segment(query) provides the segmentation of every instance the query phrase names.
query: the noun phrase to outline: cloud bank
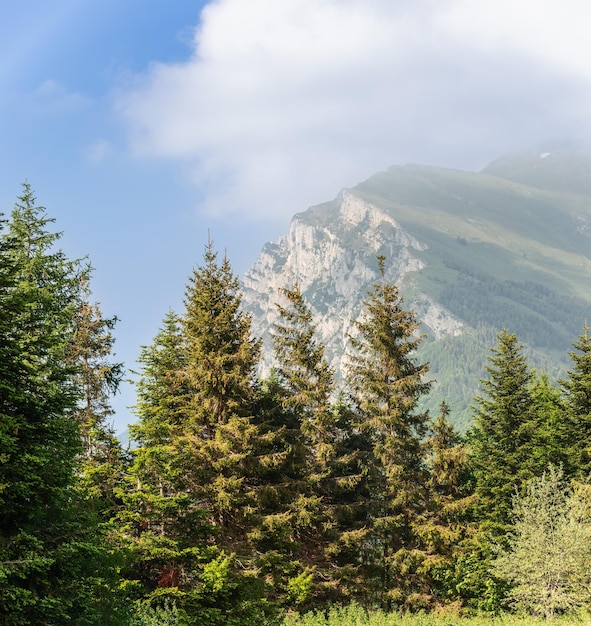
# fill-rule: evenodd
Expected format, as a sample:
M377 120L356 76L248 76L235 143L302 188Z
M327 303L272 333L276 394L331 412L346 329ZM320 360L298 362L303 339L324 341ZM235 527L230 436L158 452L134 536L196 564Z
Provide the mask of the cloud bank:
M479 168L501 153L551 139L588 138L591 103L591 47L586 27L591 22L591 6L584 0L496 0L417 0L412 3L388 0L216 0L206 4L195 32L190 58L178 65L155 63L117 94L117 108L128 126L130 145L136 156L175 159L199 189L204 212L225 216L271 217L289 215L335 196L339 190L395 163L416 162L455 167Z

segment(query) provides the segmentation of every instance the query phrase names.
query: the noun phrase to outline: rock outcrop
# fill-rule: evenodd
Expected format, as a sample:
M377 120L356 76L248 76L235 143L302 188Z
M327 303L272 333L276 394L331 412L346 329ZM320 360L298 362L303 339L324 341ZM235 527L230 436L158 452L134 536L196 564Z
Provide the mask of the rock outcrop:
M343 373L347 340L354 321L361 313L362 303L378 276L377 255L386 256L386 279L401 287L410 281L412 273L423 268L424 263L416 253L426 250L426 246L409 233L386 212L345 190L331 203L314 207L294 217L287 234L276 243L266 245L251 269L246 272L243 281L244 295L243 304L253 315L253 332L264 339L263 372L267 372L272 364L272 353L269 331L277 317L276 303L280 301L280 289L298 284L312 308L319 338L324 344L331 363L337 372ZM459 334L463 324L426 294L417 293L408 304L408 308L414 310L436 338Z

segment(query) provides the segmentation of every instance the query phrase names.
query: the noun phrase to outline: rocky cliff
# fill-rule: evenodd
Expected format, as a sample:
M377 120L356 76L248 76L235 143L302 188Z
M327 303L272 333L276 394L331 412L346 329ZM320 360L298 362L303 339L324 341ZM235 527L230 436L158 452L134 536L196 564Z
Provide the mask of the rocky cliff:
M309 209L293 217L288 233L277 242L266 245L254 265L243 277L244 305L253 315L253 332L264 339L263 373L268 372L273 362L269 331L275 318L280 288L298 284L312 309L319 337L336 372L343 373L346 348L353 321L359 317L364 299L378 277L377 255L386 257L386 279L399 287L406 308L418 313L426 339L416 357L430 362L430 372L437 382L426 403L435 411L444 398L452 408L452 418L464 429L470 422L470 405L478 389L490 349L496 345L495 335L503 326L518 336L532 365L555 376L563 374L569 362L567 353L591 315L591 192L588 171L591 158L587 153L561 152L534 152L503 158L479 173L414 165L393 167L342 193L334 200Z
M274 244L267 244L251 269L247 271L243 279L245 308L253 313L253 332L264 339L263 371L268 372L272 364L269 330L277 317L275 304L280 301L279 289L283 287L292 288L297 282L312 308L319 338L323 341L332 364L337 372L344 373L346 345L353 321L359 317L364 299L378 277L377 255L386 256L386 279L398 285L401 290L412 281L412 273L424 268L424 263L415 253L427 249L417 238L411 235L385 211L346 190L332 203L311 208L308 212L294 216L287 234ZM415 293L406 306L415 312L436 338L461 333L463 324L442 306L423 293Z

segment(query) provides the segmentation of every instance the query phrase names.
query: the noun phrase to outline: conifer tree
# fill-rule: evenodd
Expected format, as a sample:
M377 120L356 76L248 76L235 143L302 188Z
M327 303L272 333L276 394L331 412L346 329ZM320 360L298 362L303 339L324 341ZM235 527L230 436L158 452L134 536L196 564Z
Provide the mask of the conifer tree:
M572 366L568 373L566 378L560 381L566 405L565 418L562 422L562 432L567 460L566 467L569 475L582 479L588 478L591 473L591 327L585 325L582 333L573 345L574 350L568 353L572 362Z
M334 372L325 359L323 345L316 340L311 311L296 283L293 289L281 289L284 304L278 303L279 320L273 325L273 340L277 365L276 372L284 422L282 427L296 456L285 460L299 462L299 469L286 486L289 497L275 516L283 514L285 523L289 526L293 542L288 555L294 563L297 556L303 569L298 575L305 575L305 571L314 572L314 584L310 586L310 601L319 602L324 598L340 599L350 585L351 571L355 569L357 558L347 558L344 537L359 527L359 519L366 520L355 499L362 479L359 456L347 418L351 414L342 403L335 403L333 396L335 391Z
M535 467L544 469L551 465L564 468L565 473L570 465L571 457L565 443L568 420L564 418L567 410L561 390L551 379L547 372L538 372L534 370L532 374L532 381L529 388L532 404L532 409L538 421L538 427L535 429L532 454Z
M130 426L130 435L136 444L127 488L121 493L125 508L118 515L120 539L130 556L128 565L122 573L128 597L136 599L182 596L187 587L183 577L197 577L203 565L219 554L216 550L209 548L211 533L208 525L204 526L202 509L185 490L175 448L176 439L183 433L186 415L183 407L187 393L184 377L185 353L179 317L169 311L151 346L143 347L139 358L140 368L135 411L139 421ZM192 527L193 537L188 535Z
M56 246L60 235L47 230L52 221L38 204L29 185L25 184L6 228L0 237L0 496L0 621L6 625L53 623L106 624L118 621L109 598L107 550L76 490L81 444L80 430L72 415L82 394L76 378L77 369L68 358L80 296L82 271L79 263L68 259Z
M315 329L312 320L312 314L301 293L297 283L293 289L285 289L279 290L287 302L287 306L276 304L281 320L273 325L273 337L278 375L286 391L285 407L296 412L307 453L307 472L314 480L318 480L334 455L334 440L338 437L331 397L334 391L334 372L325 359L323 346L318 344L314 337Z
M226 257L220 264L210 242L205 249L204 263L193 272L186 290L184 315L169 314L153 345L142 350L137 412L140 420L132 433L139 444L131 470L132 481L125 496L126 506L121 517L123 524L122 538L136 554L126 573L130 595L157 603L165 597L175 598L179 609L201 624L240 624L250 620L252 579L249 575L250 555L245 549L251 487L246 480L251 474L253 438L256 432L252 418L256 390L254 373L260 344L250 337L250 318L240 310L241 297L237 281Z
M510 521L512 500L516 488L520 488L527 480L543 472L544 467L534 454L535 445L539 437L540 424L534 408L531 393L532 374L516 336L503 329L498 335L498 347L493 350L486 367L489 377L481 381L481 395L476 397L474 411L474 426L470 434L470 447L476 482L476 492L479 497L480 518L496 533L503 533Z
M113 414L111 398L117 391L123 375L123 364L111 361L114 342L113 331L118 318L107 319L103 317L98 303L90 303L89 267L82 276L80 299L74 319L74 332L67 351L68 359L76 368L75 382L82 392L73 416L79 426L84 448L82 459L80 488L88 500L92 502L104 518L111 517L117 499L115 493L123 478L125 455L108 420Z
M449 584L457 570L457 562L476 531L472 518L472 508L475 501L466 445L449 420L449 408L443 401L438 415L431 425L429 438L425 442L428 458L429 477L426 486L428 503L424 522L418 528L428 553L423 567L432 580L432 589L439 602L458 600L457 592Z
M371 515L373 526L371 539L362 549L373 573L369 573L378 596L385 606L424 602L425 598L417 571L425 556L415 527L425 506L422 484L426 481L425 454L422 440L428 429L428 414L416 410L419 399L430 390L430 383L425 380L429 365L416 363L413 354L422 339L417 334L420 325L413 313L405 310L397 288L385 281L385 258L378 257L381 281L376 283L365 304L365 316L355 324L358 335L350 340L354 353L350 357L349 383L358 413L358 429L368 437L372 450L368 465L373 501Z
M243 508L247 501L245 480L251 461L249 457L256 432L253 422L253 408L256 395L256 369L260 353L260 341L251 337L251 317L241 310L241 295L238 279L233 273L226 257L219 263L210 241L206 247L203 265L195 270L186 289L185 313L181 321L186 344L186 362L185 373L188 390L186 409L187 421L184 439L180 445L191 461L187 466L187 488L197 490L208 504L211 522L220 528L220 540L234 538L243 531Z

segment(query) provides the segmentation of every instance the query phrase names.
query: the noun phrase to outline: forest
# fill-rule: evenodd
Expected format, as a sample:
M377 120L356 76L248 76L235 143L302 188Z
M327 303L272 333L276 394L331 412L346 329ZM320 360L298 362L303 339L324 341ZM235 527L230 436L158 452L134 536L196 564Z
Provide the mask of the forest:
M581 335L573 338L568 374L558 381L530 366L516 334L500 328L471 408L472 424L466 436L457 432L445 401L434 416L417 408L430 391L429 366L415 357L422 340L417 315L407 310L396 286L384 280L387 258L378 257L382 280L373 285L349 342L347 380L341 385L326 360L310 311L297 283L278 294L278 319L272 330L276 366L264 380L256 374L262 343L251 334L251 318L241 307L240 285L227 258L219 256L210 240L186 284L183 311L167 313L151 344L140 350L131 448L123 447L113 432L111 400L126 371L113 357L115 318L105 318L91 293L92 270L87 260L69 259L59 246L60 235L27 183L11 214L0 226L0 620L6 626L41 624L144 626L191 624L203 626L358 624L449 624L461 615L469 624L492 623L500 615L565 620L591 607L591 328L581 319Z

